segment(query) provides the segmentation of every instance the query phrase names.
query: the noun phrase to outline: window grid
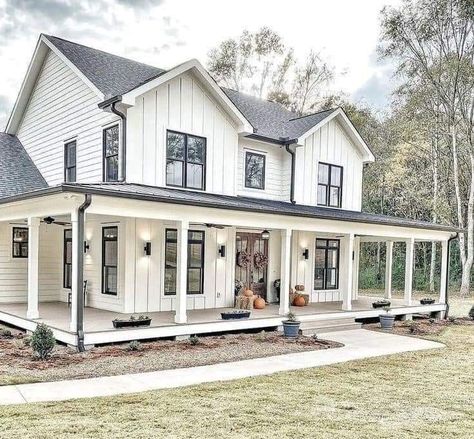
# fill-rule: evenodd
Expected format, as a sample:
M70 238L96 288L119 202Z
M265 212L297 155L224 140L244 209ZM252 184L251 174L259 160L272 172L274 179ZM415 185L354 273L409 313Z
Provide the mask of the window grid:
M117 296L118 270L118 226L108 226L102 228L102 294ZM110 245L114 243L116 245Z
M72 289L72 230L67 228L64 232L63 260L63 287L66 289Z
M314 290L335 290L339 288L339 278L340 240L336 239L326 239L316 238L315 247L314 278ZM322 253L324 264L323 266L318 266L318 253ZM335 252L336 265L330 264L330 254ZM330 274L334 274L334 284L329 283L331 279Z
M245 188L259 189L264 190L265 188L265 169L266 159L265 155L248 151L246 151L245 156ZM251 166L257 166L257 169L251 169Z
M342 205L342 199L343 167L322 162L319 162L318 175L317 205L340 208ZM327 168L327 178L326 182L321 180L322 176L322 169ZM337 191L337 199L336 203L332 203L332 199L331 194L333 190ZM338 184L333 184L333 176L338 172L339 174L339 180Z
M65 182L76 182L76 177L77 177L76 173L77 167L76 165L77 161L77 144L75 140L65 144L64 149L64 178Z
M120 132L119 123L103 129L103 182L111 182L118 181L119 140Z
M13 227L12 232L12 258L28 258L28 240L29 242L28 228L22 227Z

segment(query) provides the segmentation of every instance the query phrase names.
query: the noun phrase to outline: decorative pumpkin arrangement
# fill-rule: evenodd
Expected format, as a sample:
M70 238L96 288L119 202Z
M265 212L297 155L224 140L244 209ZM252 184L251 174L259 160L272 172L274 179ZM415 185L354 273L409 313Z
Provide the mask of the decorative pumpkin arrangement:
M254 302L254 308L257 309L264 309L266 305L265 300L259 296Z
M237 252L236 262L239 267L245 268L250 264L252 259L250 254L248 253L244 250Z
M304 289L304 285L300 284L299 285L295 285L295 290L298 291L304 291L305 287Z
M294 300L293 303L294 306L302 307L306 305L305 298L301 295L297 295Z
M243 295L246 297L252 297L254 294L252 290L248 288L246 290L245 288Z
M263 252L257 251L254 255L254 267L258 269L262 269L266 267L268 264L268 258Z

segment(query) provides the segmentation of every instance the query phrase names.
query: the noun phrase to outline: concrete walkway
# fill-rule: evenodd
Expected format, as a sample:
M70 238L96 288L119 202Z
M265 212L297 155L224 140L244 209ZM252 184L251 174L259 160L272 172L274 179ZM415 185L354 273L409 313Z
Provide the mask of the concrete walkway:
M361 359L405 352L445 347L443 344L421 339L359 329L353 330L321 334L321 338L333 340L345 344L342 348L297 353L196 367L96 378L4 386L0 386L0 405L31 403L36 402L59 401L79 398L98 397L180 387L218 381L225 381L280 372L316 367Z

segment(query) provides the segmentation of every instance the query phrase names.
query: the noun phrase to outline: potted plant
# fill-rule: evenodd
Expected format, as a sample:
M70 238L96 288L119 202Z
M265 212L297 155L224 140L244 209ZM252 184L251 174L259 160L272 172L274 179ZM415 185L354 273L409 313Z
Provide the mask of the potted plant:
M389 300L383 299L382 300L378 300L372 303L373 309L382 308L390 307L391 303Z
M393 327L394 321L396 316L390 313L390 308L388 307L383 308L385 309L386 313L384 314L380 314L379 317L381 328L387 330L391 330Z
M151 318L147 316L141 314L138 318L133 315L132 315L127 319L120 319L116 318L112 321L114 328L136 327L143 326L150 326L151 322Z
M283 322L284 336L290 338L296 338L299 334L300 321L299 321L294 313L290 312L287 315L287 320L283 320Z
M433 304L435 303L435 299L431 298L423 298L420 300L420 304L423 305L428 305Z
M240 319L245 319L250 317L251 312L247 310L234 310L230 311L224 312L221 313L221 317L223 320Z

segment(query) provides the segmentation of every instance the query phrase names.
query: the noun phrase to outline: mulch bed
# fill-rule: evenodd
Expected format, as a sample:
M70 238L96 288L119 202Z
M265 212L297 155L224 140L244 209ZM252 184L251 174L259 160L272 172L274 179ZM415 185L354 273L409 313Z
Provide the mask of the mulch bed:
M31 348L25 342L26 338L23 333L15 331L12 337L0 336L0 385L23 381L27 382L57 380L73 378L81 378L132 373L197 366L291 353L341 347L340 343L308 337L299 337L293 340L287 339L277 332L263 332L255 334L234 334L217 336L199 337L197 345L192 345L190 340L173 341L167 340L159 340L139 343L139 350L130 350L128 343L97 347L80 354L73 348L57 345L50 359L43 361L34 358Z

